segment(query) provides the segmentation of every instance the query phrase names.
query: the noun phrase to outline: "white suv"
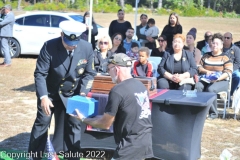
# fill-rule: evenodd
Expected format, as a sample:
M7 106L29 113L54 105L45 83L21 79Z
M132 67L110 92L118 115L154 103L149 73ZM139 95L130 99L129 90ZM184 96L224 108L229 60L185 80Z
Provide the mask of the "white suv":
M59 37L61 31L59 27L59 23L64 20L66 20L77 21L82 22L84 17L76 13L57 12L51 11L42 11L40 12L28 12L24 14L16 16L15 19L15 23L13 29L13 37L9 40L10 46L10 53L12 58L17 57L21 54L35 55L39 55L40 50L44 43L45 42L51 39ZM108 28L103 28L102 26L98 25L97 24L98 30L98 34L95 39L97 40L99 36L106 35L108 35Z

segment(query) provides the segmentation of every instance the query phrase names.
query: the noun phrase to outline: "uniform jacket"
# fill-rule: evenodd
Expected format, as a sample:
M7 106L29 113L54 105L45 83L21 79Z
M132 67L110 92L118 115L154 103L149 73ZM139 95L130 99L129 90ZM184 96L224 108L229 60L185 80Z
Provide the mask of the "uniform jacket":
M46 42L43 46L38 57L36 68L34 73L36 90L37 97L39 98L47 94L49 98L53 100L57 100L61 98L66 107L67 96L68 97L75 95L79 95L81 92L88 93L92 85L94 77L96 74L94 67L93 56L94 56L91 44L83 40L82 39L74 50L72 61L70 68L69 67L70 63L70 59L67 51L63 46L61 37L53 39Z
M182 71L184 72L188 72L190 73L190 77L193 77L196 73L197 75L197 68L193 54L185 50L182 50ZM161 62L158 67L158 73L162 76L160 77L164 77L165 72L168 72L172 74L174 73L174 54L172 53L165 52L164 56L162 58Z
M238 46L232 44L230 48L230 49L227 50L224 54L225 54L229 57L233 64L233 71L238 70L240 69L240 48L236 47Z
M12 37L13 35L13 27L15 20L13 12L9 12L0 23L0 36L3 37Z

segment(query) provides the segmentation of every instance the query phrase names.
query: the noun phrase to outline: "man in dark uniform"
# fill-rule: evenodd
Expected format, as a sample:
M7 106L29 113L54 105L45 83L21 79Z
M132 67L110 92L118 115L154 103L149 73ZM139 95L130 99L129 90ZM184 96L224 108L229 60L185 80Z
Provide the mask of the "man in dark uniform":
M93 58L93 52L91 44L83 40L80 40L80 34L86 30L86 26L80 22L72 21L62 21L59 26L62 30L61 37L47 41L43 46L38 57L36 68L34 73L37 98L37 116L32 129L28 151L33 159L41 159L45 148L47 137L47 132L50 125L52 114L54 114L55 120L55 130L52 142L56 152L68 157L69 160L79 160L80 152L81 122L78 120L66 114L66 107L68 97L76 95L81 95L85 96L89 91L92 85L93 80L96 73L94 69Z

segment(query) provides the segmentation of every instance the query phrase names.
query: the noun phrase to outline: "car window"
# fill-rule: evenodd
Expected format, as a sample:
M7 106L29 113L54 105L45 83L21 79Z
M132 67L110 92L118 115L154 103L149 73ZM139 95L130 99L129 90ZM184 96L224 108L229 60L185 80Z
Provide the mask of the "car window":
M49 15L33 15L31 16L26 16L24 21L24 25L33 26L39 26L46 27L50 27Z
M58 16L51 15L51 26L54 27L59 27L59 23L65 20L67 20L67 18Z
M83 22L83 16L79 15L69 15L69 17L70 17L76 21L81 22Z
M18 18L20 19L16 19L15 22L15 23L19 25L23 25L23 19L25 18Z

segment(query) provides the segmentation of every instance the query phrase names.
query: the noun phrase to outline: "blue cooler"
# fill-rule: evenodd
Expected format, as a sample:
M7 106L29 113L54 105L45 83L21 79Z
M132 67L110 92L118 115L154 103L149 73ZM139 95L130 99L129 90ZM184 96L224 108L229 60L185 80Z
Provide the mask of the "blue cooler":
M77 95L70 98L68 98L67 105L67 109L66 113L73 114L77 115L76 114L75 109L77 109L86 117L92 116L96 116L97 115L98 107L98 101L93 98L91 98L80 96Z

